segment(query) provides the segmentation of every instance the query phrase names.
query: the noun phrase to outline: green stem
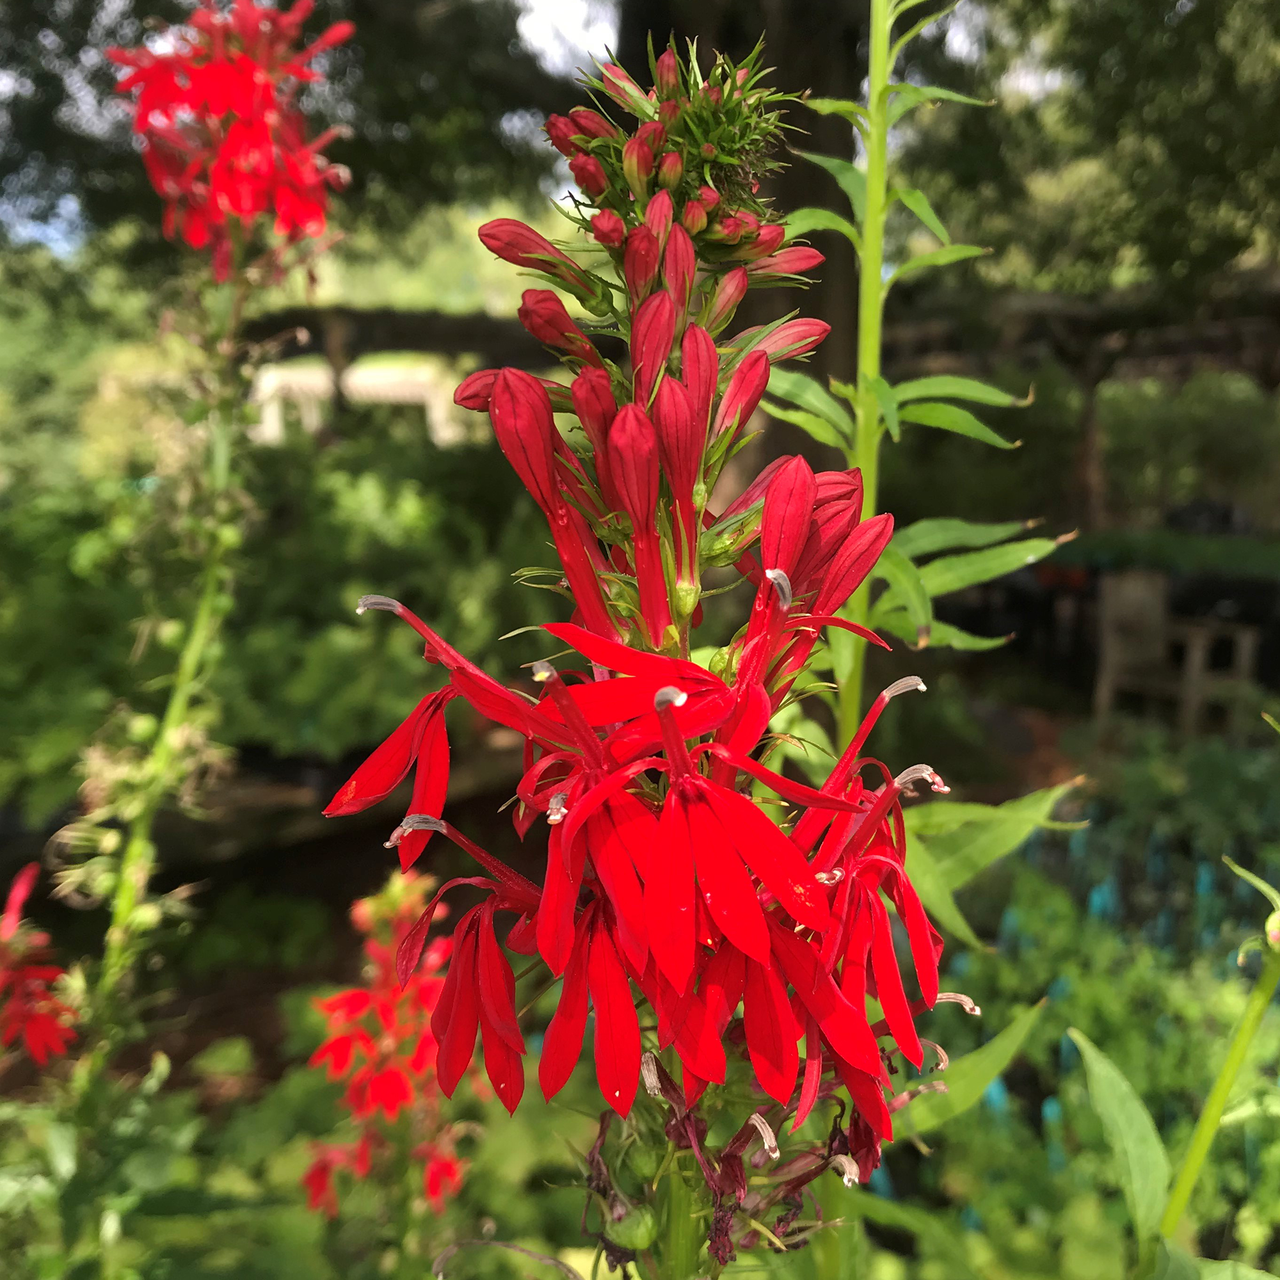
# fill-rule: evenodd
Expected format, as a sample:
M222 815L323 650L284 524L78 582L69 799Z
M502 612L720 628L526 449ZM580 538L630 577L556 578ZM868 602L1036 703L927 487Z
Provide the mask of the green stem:
M673 1162L662 1181L665 1197L663 1219L664 1231L660 1253L660 1268L663 1280L691 1280L697 1272L701 1241L695 1216L696 1207L693 1196L677 1160Z
M1280 950L1268 950L1266 961L1229 1046L1227 1056L1206 1100L1192 1135L1191 1142L1176 1176L1160 1225L1161 1235L1168 1238L1173 1235L1184 1213L1219 1126L1230 1094L1280 982Z
M143 769L147 782L129 824L115 889L95 1003L100 1021L109 1026L113 1002L133 963L136 941L144 929L137 917L138 906L144 901L155 863L153 828L159 811L171 789L173 765L193 697L205 674L206 658L221 621L226 540L221 536L220 505L230 483L230 426L225 405L221 405L212 413L209 449L208 489L213 508L205 534L205 558L195 612L180 654L165 712Z
M861 470L864 495L863 518L876 514L878 479L878 455L883 426L874 382L880 375L885 290L882 281L885 224L888 208L887 115L892 17L890 0L871 0L866 143L866 199L861 231L857 349L856 437L847 455L848 464ZM851 739L861 719L866 642L852 637L848 669L838 677L839 692L838 732L841 747ZM869 610L869 584L864 583L850 600L844 615L865 627Z

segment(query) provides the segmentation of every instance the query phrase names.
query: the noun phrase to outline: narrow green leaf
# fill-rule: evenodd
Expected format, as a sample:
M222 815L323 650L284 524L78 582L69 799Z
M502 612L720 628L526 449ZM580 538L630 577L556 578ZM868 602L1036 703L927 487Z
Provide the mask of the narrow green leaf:
M1156 1235L1168 1194L1170 1175L1169 1161L1155 1125L1143 1103L1123 1073L1080 1031L1071 1027L1068 1033L1080 1051L1084 1062L1091 1105L1099 1117L1120 1170L1123 1189L1138 1240L1144 1241Z
M1025 530L1027 526L1024 522L978 523L952 518L923 519L896 531L890 543L904 554L914 559L958 548L979 548L1001 542Z
M937 375L907 381L900 384L894 389L899 403L913 400L934 398L955 399L1000 407L1010 407L1029 403L1029 398L1023 401L1000 389L978 380L954 375Z
M849 201L857 223L861 225L865 220L866 188L865 171L850 160L797 150L795 154L824 169L833 176Z
M892 387L883 377L877 376L871 383L882 415L891 438L896 442L900 439L900 425L898 405Z
M930 648L949 648L962 652L987 652L1007 645L1013 637L1013 633L993 637L979 636L952 625L935 620L930 637Z
M762 406L771 416L799 427L819 442L842 450L846 443L826 421L815 414L802 410L788 408L766 400Z
M808 235L815 231L835 231L845 236L860 253L861 249L861 236L854 224L841 215L829 210L807 207L796 211L787 217L786 224L789 239Z
M977 106L991 106L991 101L978 99L936 86L921 86L900 82L889 87L890 98L887 119L890 127L915 107L928 103L948 101Z
M1056 540L1048 538L1032 538L954 555L939 557L920 567L920 576L930 596L936 597L993 580L1040 560L1051 554L1057 547Z
M933 623L933 611L929 592L925 588L919 568L909 559L890 544L883 552L872 572L887 582L888 588L876 602L875 616L879 616L881 609L887 612L895 608L904 609L917 631L916 646L921 647L928 643L930 629Z
M988 820L996 807L980 803L933 799L927 803L913 805L904 809L903 814L908 836L933 837L954 831L970 823Z
M941 872L925 841L916 837L909 844L907 858L909 875L931 920L966 946L981 950L984 946L961 912L950 890L946 888Z
M1003 449L1017 448L1020 443L1006 440L984 424L970 412L955 405L931 402L909 402L900 409L901 420L952 432Z
M948 245L952 242L950 235L932 207L924 193L917 189L903 187L892 192L912 214L944 245Z
M841 403L814 378L793 370L776 368L770 373L769 394L783 399L822 418L846 439L852 440L855 430L854 420Z
M957 262L986 254L988 251L978 246L949 244L938 249L917 255L901 265L889 278L883 287L886 294L898 282L908 276L924 270L953 264Z
M900 1112L904 1132L924 1135L977 1103L988 1086L1007 1069L1037 1022L1046 1004L1042 1001L1024 1012L994 1038L980 1048L951 1062L947 1069L933 1077L947 1084L947 1092L926 1094L912 1101Z
M939 1214L917 1206L885 1198L860 1189L852 1189L848 1197L849 1213L880 1225L909 1232L931 1248L949 1266L948 1275L957 1279L981 1280L970 1262L962 1241Z
M825 97L811 97L805 99L805 105L820 115L837 115L843 117L861 131L867 127L868 115L865 107L856 101Z
M1280 891L1253 873L1241 867L1228 856L1224 855L1223 860L1235 874L1263 895L1271 904L1274 910L1280 911Z
M957 8L960 0L951 0L951 2L930 13L918 21L892 44L889 54L889 65L894 66L908 44L926 29ZM912 6L906 5L896 12L895 19L903 11Z
M959 890L990 865L1017 850L1035 830L1051 819L1053 811L1066 793L1076 784L1072 782L1041 790L997 806L991 806L986 814L944 834L937 834L930 841L930 848L937 862L943 882L952 893ZM947 802L940 802L923 808L938 808Z

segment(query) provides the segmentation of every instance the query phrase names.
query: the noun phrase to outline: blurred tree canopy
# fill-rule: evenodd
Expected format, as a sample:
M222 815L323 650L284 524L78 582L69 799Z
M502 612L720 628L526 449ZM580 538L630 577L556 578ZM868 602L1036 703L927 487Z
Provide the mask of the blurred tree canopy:
M322 56L327 85L310 91L317 119L350 126L354 137L328 149L332 158L352 170L353 186L340 204L351 214L399 228L423 208L472 197L527 192L550 170L552 158L538 129L543 113L569 105L570 86L545 70L517 35L518 6L511 0L320 0L310 27L316 34L331 22L349 17L358 25L357 39ZM97 231L127 219L148 229L153 252L158 220L155 197L132 151L127 116L115 93L116 71L103 52L112 45L137 45L147 34L150 18L180 22L192 5L166 0L8 0L0 9L0 210L8 223L45 223L57 219Z

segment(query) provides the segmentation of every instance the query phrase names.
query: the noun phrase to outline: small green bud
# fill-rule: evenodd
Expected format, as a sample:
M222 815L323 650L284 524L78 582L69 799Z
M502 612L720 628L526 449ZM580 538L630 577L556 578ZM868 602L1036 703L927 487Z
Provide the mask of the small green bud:
M604 1234L612 1242L625 1249L640 1251L650 1248L657 1238L657 1221L653 1209L647 1205L634 1206L621 1220L607 1224Z
M1280 910L1272 912L1268 917L1265 926L1266 941L1272 950L1280 951Z
M146 742L154 736L158 727L158 720L153 714L139 713L130 717L127 727L127 735L130 741L137 743Z
M649 1182L655 1177L661 1165L662 1151L650 1145L642 1142L636 1142L628 1148L626 1158L629 1169L642 1181Z

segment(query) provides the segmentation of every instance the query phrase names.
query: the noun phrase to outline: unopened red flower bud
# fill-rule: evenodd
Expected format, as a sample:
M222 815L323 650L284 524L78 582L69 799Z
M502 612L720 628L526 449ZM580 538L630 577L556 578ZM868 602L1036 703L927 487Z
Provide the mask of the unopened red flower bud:
M713 104L718 106L722 104L723 97L722 90L717 86L712 86L704 81L703 89L707 96Z
M714 336L726 327L747 291L749 279L745 268L739 266L728 271L720 280L712 297L705 310L703 321L704 327Z
M639 127L634 136L656 153L666 146L666 130L660 122L647 122Z
M569 167L577 185L590 196L599 198L608 188L608 180L604 168L596 158L585 153L579 153L570 158Z
M699 187L698 197L708 213L713 212L718 206L720 202L720 195L716 189L705 184Z
M735 215L727 215L719 218L710 227L708 233L710 239L717 242L728 244L736 244L740 242L747 229L742 219Z
M636 137L628 140L623 149L623 168L624 176L633 195L642 200L648 193L650 180L653 174L655 162L652 149Z
M647 407L671 353L675 338L676 324L676 310L674 300L666 290L653 293L639 308L634 321L631 344L635 402Z
M605 247L613 249L621 246L626 236L625 224L620 216L612 210L602 210L591 219L591 227L594 238Z
M700 151L703 157L709 160L716 156L716 147L710 141L702 144Z
M681 156L675 152L667 152L658 160L657 173L657 181L660 186L669 190L678 186L683 177L684 167Z
M688 232L681 226L674 226L669 234L664 255L662 268L664 281L676 304L678 315L683 316L688 307L696 272L696 252Z
M711 432L713 439L725 431L735 432L743 426L755 411L766 389L770 374L770 364L768 355L756 349L743 359L733 373L720 404Z
M673 126L680 117L683 110L683 104L677 101L669 100L660 104L658 112L660 120L668 130Z
M679 63L673 50L667 49L655 62L655 84L660 93L665 96L669 96L678 92L680 87L679 74Z
M754 350L765 352L773 362L809 353L823 341L830 331L830 325L820 320L809 318L799 318L784 323L759 344Z
M469 375L457 388L454 395L454 403L460 407L472 410L485 411L489 409L494 383L501 369L484 369ZM537 379L548 394L551 404L556 411L566 411L572 407L569 389L551 379Z
M620 105L634 114L643 117L648 115L650 109L647 96L625 70L616 64L609 63L604 66L602 72L602 82L605 93Z
M549 139L559 152L566 157L574 155L581 148L573 140L575 136L581 135L582 132L569 117L553 114L548 119L544 129Z
M576 132L591 138L617 138L621 131L597 111L587 108L577 108L570 112L569 118L576 128Z
M754 235L745 234L742 241L731 257L738 260L750 261L767 256L780 248L786 237L785 227L780 224L767 224L760 227Z
M649 293L659 274L661 263L661 247L656 236L646 225L634 227L627 235L624 257L624 276L632 306L637 306Z
M657 193L649 203L645 212L644 222L658 239L660 247L664 246L673 223L674 209L670 193L664 190Z
M790 275L798 275L813 269L824 261L824 255L817 250L807 246L790 246L770 256L758 259L748 264L747 269L751 276Z
M532 228L517 220L504 218L485 223L477 232L481 242L499 257L520 267L545 272L587 295L594 296L598 293L597 287L569 257Z
M617 405L613 394L609 375L601 368L585 368L575 379L571 388L574 410L595 452L597 473L603 477L606 472L605 457L607 450L607 431L617 412Z
M695 198L688 201L683 212L681 221L686 231L691 235L701 234L706 228L708 224L707 212L701 201Z
M596 366L603 366L602 359L589 339L573 321L557 295L552 290L526 290L517 316L528 332L545 345Z

